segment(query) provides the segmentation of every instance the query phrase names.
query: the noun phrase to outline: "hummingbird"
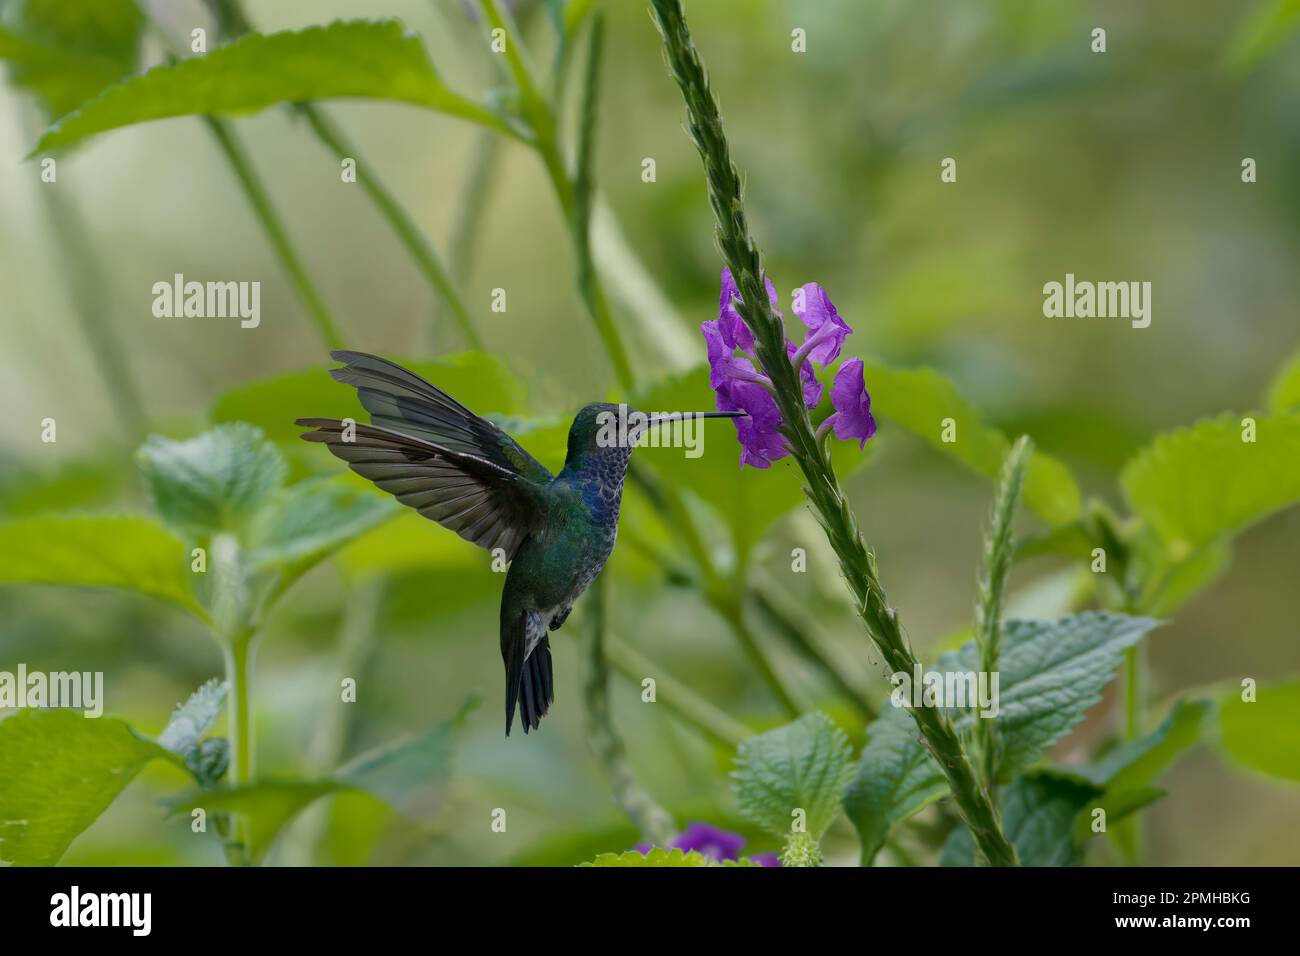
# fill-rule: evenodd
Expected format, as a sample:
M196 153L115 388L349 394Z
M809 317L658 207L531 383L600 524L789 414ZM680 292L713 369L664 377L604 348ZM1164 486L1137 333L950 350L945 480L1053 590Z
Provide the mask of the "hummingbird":
M682 412L647 415L610 403L589 403L576 414L568 433L566 464L556 476L497 425L480 417L436 386L397 364L363 352L341 350L330 354L345 367L329 370L335 380L354 386L372 424L317 418L297 418L296 424L310 429L300 438L321 443L353 470L422 515L493 553L500 549L509 563L500 606L500 648L505 671L506 737L510 732L517 706L525 734L538 727L554 700L551 648L548 633L562 627L575 603L603 569L615 546L623 486L634 443L647 428L684 417ZM704 418L737 418L744 412L714 411L690 413Z

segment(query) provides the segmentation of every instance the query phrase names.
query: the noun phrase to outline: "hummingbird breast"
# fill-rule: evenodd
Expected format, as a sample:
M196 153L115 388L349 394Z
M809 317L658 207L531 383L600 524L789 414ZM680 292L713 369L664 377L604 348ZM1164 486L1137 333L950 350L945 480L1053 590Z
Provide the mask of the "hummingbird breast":
M609 449L586 468L562 471L549 488L550 509L541 529L528 537L512 565L527 582L537 609L544 614L561 612L574 602L591 584L609 559L616 542L623 484L630 449Z

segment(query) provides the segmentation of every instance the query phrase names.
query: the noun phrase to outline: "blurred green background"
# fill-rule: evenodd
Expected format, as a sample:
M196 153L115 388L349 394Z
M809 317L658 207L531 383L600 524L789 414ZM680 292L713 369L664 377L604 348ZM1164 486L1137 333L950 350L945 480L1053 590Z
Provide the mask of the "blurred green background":
M1300 49L1292 37L1258 48L1240 38L1256 4L1225 0L1080 3L1067 0L697 0L688 7L747 186L748 214L779 289L819 280L853 328L849 353L942 370L990 422L1068 463L1088 493L1119 504L1115 472L1155 432L1221 411L1260 408L1269 380L1300 341L1300 110ZM471 688L481 692L440 810L416 824L363 795L337 796L292 825L270 862L471 864L575 861L636 843L586 745L581 699L587 618L581 605L555 644L557 704L537 735L501 737L496 577L480 553L432 525L409 532L443 563L432 570L418 553L372 563L392 531L383 528L301 582L269 623L259 645L256 696L260 772L271 775L358 751L452 715ZM59 162L59 189L74 202L103 275L94 286L94 317L124 342L153 430L179 437L199 433L222 394L282 373L323 366L327 356L206 129L190 118L108 132ZM30 100L6 86L0 89L0 291L0 507L9 515L56 509L148 510L148 495L130 457L139 439L120 428L73 302L79 267L53 243L36 162L23 160L43 126ZM609 22L596 174L625 242L597 233L598 256L636 257L663 297L640 300L668 331L654 331L615 298L643 382L704 360L696 327L715 314L719 266L700 167L643 2L604 2ZM577 295L564 225L535 154L503 143L463 293L487 346L523 385L530 413L567 419L579 405L614 394L613 374ZM464 345L362 191L340 181L338 162L283 110L270 109L236 125L352 347L384 355L431 358ZM884 429L846 489L922 658L969 624L990 486L913 438ZM223 667L215 644L179 613L111 592L0 588L0 668L105 670L108 710L154 733L177 701ZM1277 680L1297 670L1297 513L1293 508L1240 536L1229 572L1151 639L1154 700L1211 684ZM1300 856L1300 797L1289 786L1228 768L1212 747L1199 747L1163 780L1170 794L1150 811L1150 862L1165 864L1294 863ZM782 714L709 606L623 542L614 560L610 628L741 721L778 724ZM458 200L477 160L475 128L398 104L327 104L445 256ZM637 772L678 818L737 827L722 754L614 677L614 714ZM248 17L263 32L347 18L396 16L422 37L449 86L478 99L498 80L462 2L249 0ZM869 681L878 674L818 527L796 511L764 539L756 558ZM147 773L72 847L67 863L218 863L221 851L180 822L164 823L156 801L178 785L174 770ZM1041 287L1070 271L1081 279L1151 281L1154 321L1143 331L1116 320L1045 320ZM260 279L262 324L154 318L151 286L180 272L190 279ZM337 728L338 650L349 627L374 631L360 660L358 700ZM1104 738L1115 720L1109 697L1057 756ZM833 694L774 642L771 649L807 696L832 706ZM159 5L178 33L209 21L200 4ZM832 862L857 859L853 833L842 819L826 843ZM1065 562L1040 558L1017 567L1013 587L1056 573ZM291 448L298 473L335 471L321 450ZM709 432L706 456L738 457L727 425ZM547 64L554 34L534 16L533 59ZM808 548L811 574L791 582L789 548ZM744 481L794 483L786 463ZM489 831L491 808L509 807L508 833ZM958 158L958 183L939 183L940 159ZM1088 51L1092 27L1108 29L1108 53ZM58 443L41 444L39 422L57 419ZM1258 183L1241 183L1242 158L1258 161ZM807 30L808 52L790 52L792 28ZM507 312L490 310L496 287L508 290ZM644 158L656 160L656 182L642 181ZM285 420L332 409L284 408Z

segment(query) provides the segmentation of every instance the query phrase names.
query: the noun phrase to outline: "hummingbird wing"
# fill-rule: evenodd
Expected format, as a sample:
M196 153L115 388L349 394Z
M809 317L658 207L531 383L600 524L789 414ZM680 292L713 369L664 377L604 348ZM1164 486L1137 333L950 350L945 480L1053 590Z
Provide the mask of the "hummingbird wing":
M341 350L331 352L331 357L345 365L330 372L333 379L356 387L361 403L371 415L373 425L422 438L441 448L481 458L540 484L548 483L554 475L498 426L476 415L449 395L416 374L388 360L362 352Z
M301 435L304 440L324 443L335 456L348 463L349 467L418 512L487 550L502 548L507 558L512 560L517 549L548 508L543 486L515 471L484 457L444 447L424 439L385 428L330 419L300 418L295 424L314 429Z

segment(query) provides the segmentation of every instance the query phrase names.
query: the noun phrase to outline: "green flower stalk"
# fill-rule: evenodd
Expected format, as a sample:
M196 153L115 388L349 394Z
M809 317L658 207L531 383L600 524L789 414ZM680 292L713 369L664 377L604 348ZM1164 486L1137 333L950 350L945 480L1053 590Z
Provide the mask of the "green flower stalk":
M770 380L792 456L802 472L814 511L836 553L862 622L891 671L912 674L918 662L902 630L897 612L888 604L873 555L864 544L855 519L839 487L830 459L819 443L810 421L798 371L788 358L783 322L774 312L764 286L762 260L750 234L743 203L741 177L731 159L718 107L686 24L681 0L651 0L653 15L664 42L668 67L686 99L689 131L705 166L709 199L717 220L716 239L741 296L736 308L755 339L756 356ZM958 735L942 709L921 706L910 711L949 784L961 814L983 856L993 865L1017 865L1016 851L1003 833L995 806L979 782Z
M1003 463L990 526L985 542L980 595L976 611L975 637L981 653L981 671L991 674L998 670L1002 632L1001 625L1007 578L1010 570L1014 549L1012 526L1029 458L1032 452L1032 441L1026 436L1021 436L1008 453ZM999 743L994 719L976 720L975 737L980 757L982 782L990 796L995 798L1000 758Z

